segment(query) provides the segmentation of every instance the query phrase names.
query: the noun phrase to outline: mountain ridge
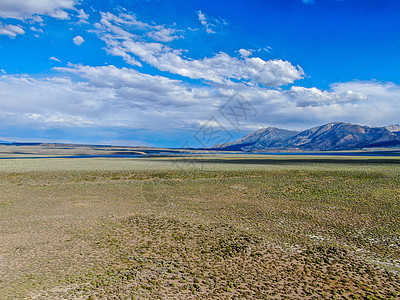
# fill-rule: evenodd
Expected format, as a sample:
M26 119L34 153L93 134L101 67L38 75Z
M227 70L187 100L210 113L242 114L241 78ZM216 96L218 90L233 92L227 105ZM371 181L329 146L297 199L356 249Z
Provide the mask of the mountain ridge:
M400 147L400 126L396 125L391 125L383 127L372 127L342 122L332 122L324 125L313 127L300 132L300 131L289 130L272 127L262 128L247 135L233 142L224 144L216 145L210 149L216 150L235 151L285 150L322 151L356 150L375 147L381 147L385 148Z

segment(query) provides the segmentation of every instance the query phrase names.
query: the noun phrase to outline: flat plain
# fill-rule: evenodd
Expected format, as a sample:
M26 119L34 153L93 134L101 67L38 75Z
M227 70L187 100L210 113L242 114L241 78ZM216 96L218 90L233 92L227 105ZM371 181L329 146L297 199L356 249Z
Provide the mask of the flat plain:
M18 159L0 160L0 299L306 299L397 299L400 293L400 160L396 157L336 157L241 155L204 155L193 158L171 157L137 158L60 158L24 159L21 153Z

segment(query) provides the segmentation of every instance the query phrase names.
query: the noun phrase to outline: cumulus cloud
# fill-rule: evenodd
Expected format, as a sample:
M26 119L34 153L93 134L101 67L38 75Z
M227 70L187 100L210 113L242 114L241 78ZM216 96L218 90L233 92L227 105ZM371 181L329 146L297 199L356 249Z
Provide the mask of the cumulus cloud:
M275 60L265 61L259 58L248 58L240 59L230 56L222 51L210 58L195 60L186 59L181 56L180 52L156 43L147 43L131 41L124 41L121 46L123 53L131 53L138 57L143 61L161 70L193 79L203 79L212 83L232 85L236 79L250 84L260 84L266 86L279 86L294 82L296 80L303 78L304 74L303 70L299 67L292 66L290 62L279 60Z
M288 93L290 95L292 100L295 101L297 106L302 107L306 107L310 106L315 107L320 106L324 106L341 103L355 103L359 101L366 100L367 96L364 94L359 92L355 92L351 89L343 90L335 92L323 91L314 87L312 88L307 88L296 86L292 86Z
M101 22L96 25L98 35L107 43L107 50L110 54L123 57L130 64L141 66L141 64L138 60L149 64L161 70L193 79L202 79L217 84L223 84L232 85L236 81L241 81L249 85L278 86L284 85L292 83L296 80L303 78L304 73L300 66L293 66L289 61L275 60L265 61L257 57L248 57L249 50L241 49L242 59L233 57L223 52L214 55L213 57L197 60L185 58L182 54L184 51L180 49L174 49L164 44L155 42L144 41L137 35L121 27L127 22L134 25L139 21L135 18L130 21L121 16L116 16L109 13L102 15ZM147 25L141 24L142 28Z
M336 92L342 93L350 90L354 92L366 95L368 97L375 97L383 99L391 99L394 97L400 102L400 92L399 85L389 82L365 81L350 81L352 82L341 83L337 83L332 85L332 89Z
M83 43L84 43L85 40L80 36L77 36L73 38L73 42L77 45L79 46Z
M12 38L16 37L17 35L21 35L25 34L25 32L23 28L19 26L9 25L2 25L0 22L0 35L6 35Z
M55 18L64 19L68 19L69 15L66 11L67 10L73 9L77 2L76 0L36 0L32 1L20 0L0 0L0 17L5 18L25 19L30 18L35 15L47 15Z

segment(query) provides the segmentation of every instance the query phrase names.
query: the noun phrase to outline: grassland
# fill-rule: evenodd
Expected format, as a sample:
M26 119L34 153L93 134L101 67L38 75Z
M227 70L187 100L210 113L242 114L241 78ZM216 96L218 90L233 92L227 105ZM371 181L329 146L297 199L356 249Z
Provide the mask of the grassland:
M111 159L68 159L2 160L0 167L0 299L246 299L397 299L400 293L400 166L398 158L331 157L229 156L199 156L191 160L179 158Z

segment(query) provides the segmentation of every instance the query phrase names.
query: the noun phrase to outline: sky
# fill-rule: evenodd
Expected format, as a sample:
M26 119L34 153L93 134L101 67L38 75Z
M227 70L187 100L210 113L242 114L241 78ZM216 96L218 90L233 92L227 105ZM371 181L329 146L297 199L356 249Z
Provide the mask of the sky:
M370 126L382 126L400 123L400 0L212 0L34 0L0 0L0 141L71 143L171 147L209 147L215 144L232 141L252 131L268 126L301 130L331 122L340 121Z

